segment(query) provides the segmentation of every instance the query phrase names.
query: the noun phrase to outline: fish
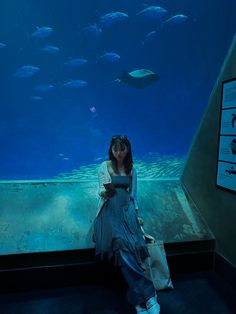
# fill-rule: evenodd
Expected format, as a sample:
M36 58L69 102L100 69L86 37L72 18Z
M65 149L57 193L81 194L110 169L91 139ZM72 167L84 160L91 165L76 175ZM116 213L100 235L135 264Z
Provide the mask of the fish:
M51 35L53 31L53 28L51 27L45 26L41 27L37 27L36 25L37 30L35 31L31 34L31 38L33 38L40 39L45 38Z
M27 65L23 66L17 69L15 73L14 74L15 77L20 78L27 78L31 77L37 73L40 69L41 68L34 66L30 65Z
M87 59L81 58L73 58L75 59L70 59L70 60L64 63L64 65L72 67L80 67L86 64L87 63Z
M116 53L112 52L108 52L106 53L105 53L99 57L99 61L103 62L104 63L115 63L120 60L120 55Z
M50 45L48 45L40 49L41 51L49 54L54 54L59 52L60 51L59 47L54 46Z
M150 70L146 69L140 69L129 72L125 71L114 81L123 82L133 87L141 89L146 87L157 81L160 77L157 74Z
M188 19L188 16L181 14L177 14L179 15L175 15L164 21L163 24L174 25L180 24L184 22Z
M42 97L40 96L32 96L31 99L35 101L41 101L42 99Z
M107 29L111 27L115 24L126 21L130 18L129 17L126 13L120 12L110 12L112 13L108 13L102 16L101 17L99 23L100 28L103 29Z
M87 82L83 80L71 80L63 84L63 86L69 88L73 89L82 88L86 86L87 86L88 82Z
M7 45L1 42L0 43L0 49L7 47L5 46Z
M136 15L143 18L151 20L162 20L163 17L167 14L167 10L161 7L157 6L150 6L146 8L137 13Z
M35 88L36 91L39 92L47 92L53 90L55 86L51 84L40 84L42 85L37 85Z
M157 31L154 30L154 31L149 32L145 37L142 43L144 44L144 45L153 43L156 39L157 37Z
M102 29L95 23L93 24L91 24L83 28L82 31L85 36L90 39L97 39L100 35L102 33Z

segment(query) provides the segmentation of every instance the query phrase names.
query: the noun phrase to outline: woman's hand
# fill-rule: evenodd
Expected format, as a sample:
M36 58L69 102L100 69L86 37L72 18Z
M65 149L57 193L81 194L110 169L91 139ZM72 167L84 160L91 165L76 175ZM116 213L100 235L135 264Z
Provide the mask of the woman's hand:
M142 218L138 216L138 222L140 226L143 226L144 224L144 222Z
M109 198L113 197L116 193L116 190L114 189L107 189L107 190L102 192L101 195L101 196L105 198Z

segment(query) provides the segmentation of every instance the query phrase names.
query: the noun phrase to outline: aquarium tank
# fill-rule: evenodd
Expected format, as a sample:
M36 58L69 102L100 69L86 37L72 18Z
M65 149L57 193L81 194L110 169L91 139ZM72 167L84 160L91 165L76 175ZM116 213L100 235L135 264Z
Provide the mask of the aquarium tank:
M236 28L236 0L193 1L183 0L123 0L109 1L52 0L46 1L10 0L0 2L0 58L1 62L0 81L1 86L0 109L0 137L1 141L0 168L0 179L4 181L13 180L87 180L95 177L98 164L108 157L108 148L112 134L126 134L132 143L134 160L141 176L150 177L180 177L187 153L201 120L211 92L231 42Z

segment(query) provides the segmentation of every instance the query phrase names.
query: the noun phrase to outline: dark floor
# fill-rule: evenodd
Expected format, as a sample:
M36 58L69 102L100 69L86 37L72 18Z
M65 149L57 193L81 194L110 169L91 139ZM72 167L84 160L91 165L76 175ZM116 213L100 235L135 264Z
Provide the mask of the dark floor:
M135 313L134 309L127 304L126 297L126 286L119 283L107 284L84 285L76 287L71 287L37 291L0 294L0 314L82 314L122 314ZM161 313L166 314L200 314L223 314L236 313L236 290L232 288L229 284L213 271L209 272L203 272L175 275L172 279L174 286L174 290L164 291L158 292L158 297L161 308Z

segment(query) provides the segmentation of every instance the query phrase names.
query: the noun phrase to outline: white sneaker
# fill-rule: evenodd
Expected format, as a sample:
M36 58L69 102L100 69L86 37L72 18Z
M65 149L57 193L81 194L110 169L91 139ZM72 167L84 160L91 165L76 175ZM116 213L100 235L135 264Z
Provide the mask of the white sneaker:
M139 305L138 305L136 306L135 307L135 308L137 312L137 313L142 314L149 314L149 313L146 308L144 308Z
M156 296L155 296L153 297L152 297L146 301L146 305L148 313L151 314L159 314L160 312L160 306L157 301Z

